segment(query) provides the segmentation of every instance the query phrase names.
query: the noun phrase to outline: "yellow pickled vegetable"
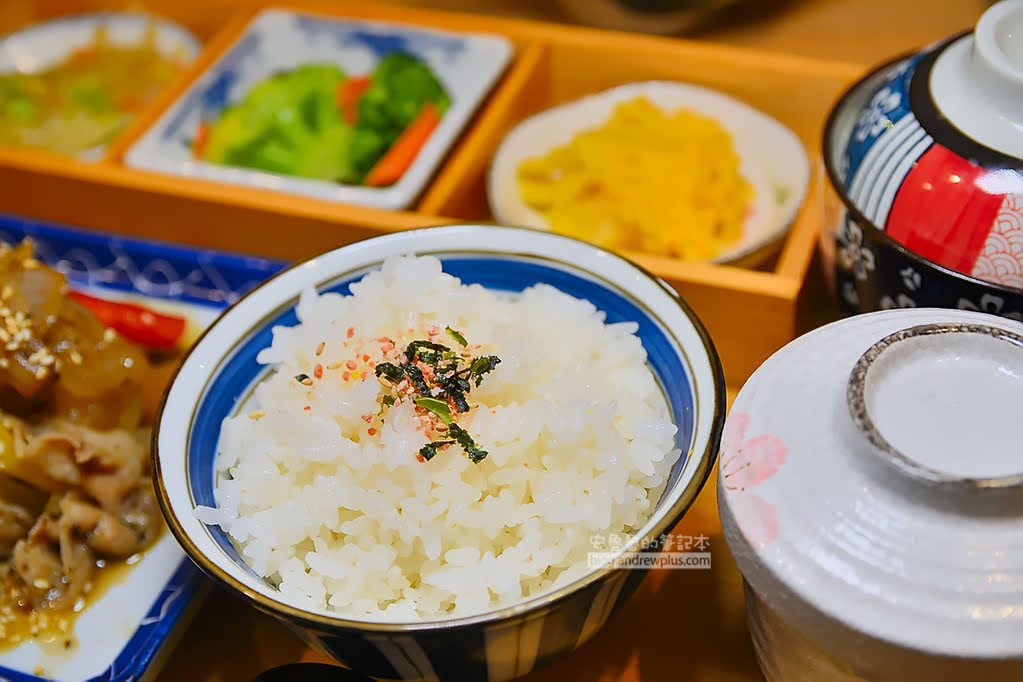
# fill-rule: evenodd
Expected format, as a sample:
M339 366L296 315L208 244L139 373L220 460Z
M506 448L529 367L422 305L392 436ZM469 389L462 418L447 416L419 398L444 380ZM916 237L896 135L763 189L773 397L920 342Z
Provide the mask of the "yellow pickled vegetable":
M568 144L551 150L547 155L523 160L516 175L523 202L544 216L553 231L615 249L631 249L693 261L712 260L741 237L744 218L754 194L751 184L740 174L740 161L729 133L712 118L687 110L665 112L643 96L617 105L610 119L602 127L577 134Z
M0 471L9 471L14 469L16 464L16 455L14 439L12 432L0 421Z

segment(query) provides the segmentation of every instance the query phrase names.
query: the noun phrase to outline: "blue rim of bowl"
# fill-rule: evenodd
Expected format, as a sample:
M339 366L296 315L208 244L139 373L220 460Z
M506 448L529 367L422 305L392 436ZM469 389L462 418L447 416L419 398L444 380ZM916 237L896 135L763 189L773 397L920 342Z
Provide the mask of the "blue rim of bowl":
M259 610L310 628L359 632L400 633L443 630L486 624L551 608L592 584L620 570L609 564L589 572L575 581L556 590L494 610L458 618L396 623L358 620L314 613L272 598L251 589L210 560L193 542L173 511L163 480L159 449L159 439L168 392L162 398L155 417L151 440L152 467L157 499L171 532L190 558L212 579L222 587L242 595ZM660 288L680 309L699 338L713 379L713 407L706 447L695 464L697 468L689 484L670 508L666 509L650 531L642 536L637 535L623 551L669 532L692 505L704 487L716 461L724 423L726 390L721 362L710 335L692 308L665 281L626 259L580 240L530 228L515 227L507 229L541 233L594 249L630 267ZM260 292L272 282L303 266L307 260L295 263L274 275L240 298L235 305ZM168 385L172 386L194 350L220 321L219 316L194 342L171 377ZM448 224L404 231L397 234L427 236L433 231L465 226ZM396 235L384 235L361 241L389 239ZM501 255L530 255L509 251ZM694 403L698 396L693 388ZM691 449L689 457L698 453Z
M895 240L882 229L864 215L851 199L838 175L835 155L831 144L835 136L838 119L845 114L850 105L850 99L885 70L916 55L918 51L905 53L878 65L848 87L840 96L832 108L825 123L822 139L822 152L825 170L832 188L841 200L847 211L858 224L873 231L882 242L910 260L942 273L963 283L990 290L1014 297L1023 297L1023 290L983 280L951 269L914 252Z

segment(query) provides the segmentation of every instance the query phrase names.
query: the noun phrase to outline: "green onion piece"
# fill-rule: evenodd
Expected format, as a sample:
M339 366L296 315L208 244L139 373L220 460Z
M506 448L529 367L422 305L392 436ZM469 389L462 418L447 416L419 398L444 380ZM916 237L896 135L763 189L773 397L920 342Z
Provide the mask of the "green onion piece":
M435 414L444 424L449 426L453 423L453 419L451 415L449 405L444 401L428 397L419 397L414 400L415 404Z
M452 337L457 343L463 347L467 347L467 341L463 335L459 331L455 330L449 326L446 326L445 329L448 335Z

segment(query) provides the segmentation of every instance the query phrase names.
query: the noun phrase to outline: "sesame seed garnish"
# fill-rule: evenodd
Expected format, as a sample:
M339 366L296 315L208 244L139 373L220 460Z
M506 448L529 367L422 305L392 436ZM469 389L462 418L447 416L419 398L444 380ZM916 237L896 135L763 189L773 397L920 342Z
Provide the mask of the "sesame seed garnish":
M11 334L4 329L0 329L0 340L4 343L8 343L11 339Z
M322 353L325 347L325 342L321 341L317 346L315 352L315 356L320 356Z
M108 328L104 330L104 334L103 338L107 343L112 342L116 338L116 334L113 329Z
M249 413L248 417L253 420L258 420L265 416L265 411L260 409L258 410L254 410Z
M344 366L344 361L337 361L327 365L326 369L331 370L339 369Z
M45 379L48 375L50 371L48 367L41 367L35 372L35 376L37 380L41 380Z
M5 369L9 367L9 361L5 358L0 358L0 368Z
M75 365L81 365L83 360L81 354L76 350L70 350L69 356L71 363Z
M35 269L40 266L40 262L34 258L28 258L22 261L22 265L24 269L29 270Z

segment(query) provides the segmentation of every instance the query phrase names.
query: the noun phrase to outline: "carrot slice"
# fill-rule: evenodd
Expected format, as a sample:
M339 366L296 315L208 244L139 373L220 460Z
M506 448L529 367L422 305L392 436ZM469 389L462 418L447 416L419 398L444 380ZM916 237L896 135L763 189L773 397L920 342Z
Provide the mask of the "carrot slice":
M366 176L363 184L373 187L380 187L390 185L396 182L412 164L419 152L440 122L441 115L434 103L428 102L423 105L418 115L370 170Z
M210 125L207 121L203 121L198 126L195 137L192 144L193 157L199 159L203 158L205 150L209 140Z
M370 84L370 79L367 75L347 79L339 84L336 96L337 106L346 122L353 126L357 121L358 117L358 101Z

